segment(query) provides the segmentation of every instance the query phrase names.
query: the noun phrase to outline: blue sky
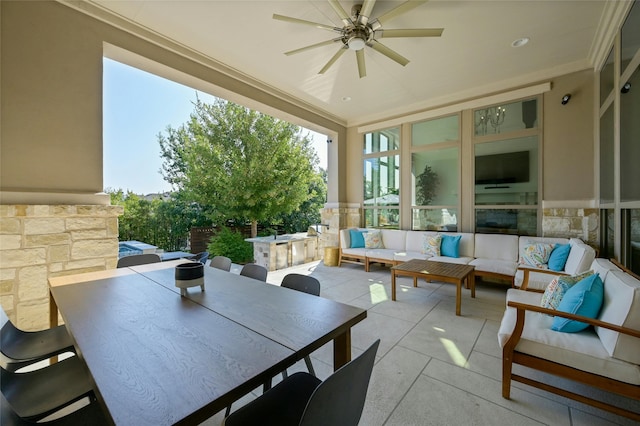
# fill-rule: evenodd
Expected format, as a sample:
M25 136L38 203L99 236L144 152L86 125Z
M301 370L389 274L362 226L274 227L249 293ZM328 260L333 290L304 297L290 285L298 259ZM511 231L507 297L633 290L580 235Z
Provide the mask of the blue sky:
M157 135L165 132L168 126L175 128L186 122L192 110L196 95L205 102L214 100L213 96L112 60L104 58L103 96L104 188L129 190L138 194L146 194L171 190L170 185L164 181L160 173L161 166L160 149ZM320 166L327 169L326 136L309 131L313 138L316 151L320 159Z

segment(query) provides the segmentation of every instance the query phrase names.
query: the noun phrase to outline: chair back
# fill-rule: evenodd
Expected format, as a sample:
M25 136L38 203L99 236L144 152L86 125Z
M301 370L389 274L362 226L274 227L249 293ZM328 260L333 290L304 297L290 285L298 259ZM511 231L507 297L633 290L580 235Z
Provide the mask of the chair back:
M240 275L252 278L258 280L266 282L268 271L265 267L257 264L250 263L243 266L242 271L241 269Z
M159 262L161 262L161 258L158 254L152 253L147 254L143 254L126 256L118 259L117 268L148 264Z
M379 339L358 357L345 365L331 375L316 388L308 402L300 422L300 426L321 426L328 425L357 426L361 417L376 354L380 341Z
M231 268L232 262L230 258L223 256L214 256L210 262L210 266L219 269L229 272Z
M316 278L306 275L295 273L290 273L285 276L282 281L281 286L282 287L288 288L303 292L317 296L321 295L320 294L320 282Z

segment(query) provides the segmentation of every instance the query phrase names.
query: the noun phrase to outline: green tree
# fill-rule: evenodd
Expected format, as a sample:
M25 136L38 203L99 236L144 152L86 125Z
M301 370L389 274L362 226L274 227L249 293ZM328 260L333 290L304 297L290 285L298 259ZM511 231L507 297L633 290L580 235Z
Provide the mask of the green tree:
M176 129L168 127L165 135L158 135L163 161L162 171L164 178L188 198L202 205L215 206L214 221L222 222L231 219L251 221L253 237L257 235L257 223L275 218L279 215L291 213L312 197L309 188L313 181L318 160L307 136L303 138L299 127L221 99L208 105L197 98L189 122Z
M120 241L137 240L150 244L167 251L174 251L187 249L190 229L195 226L208 226L210 222L210 213L200 205L183 199L179 193L174 193L169 196L156 198L150 201L131 192L124 193L121 189L115 190L108 189L112 205L123 205L124 213L119 219L119 237Z

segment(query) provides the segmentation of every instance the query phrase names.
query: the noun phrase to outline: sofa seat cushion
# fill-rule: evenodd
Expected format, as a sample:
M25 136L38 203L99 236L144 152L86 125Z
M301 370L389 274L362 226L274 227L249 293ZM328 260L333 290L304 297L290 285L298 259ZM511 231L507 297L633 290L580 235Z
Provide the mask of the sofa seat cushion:
M344 248L340 251L342 252L342 256L353 256L363 258L366 256L366 249L364 248Z
M553 275L548 273L543 273L531 271L529 273L528 289L545 290L550 283L557 275ZM524 278L524 270L517 270L515 275L514 284L516 287L520 287L522 285Z
M387 249L367 249L366 254L367 258L377 260L384 260L393 261L395 256L396 252L395 250Z
M406 262L410 260L417 259L425 260L430 258L428 256L418 251L407 251L405 252L398 252L394 253L394 258L393 260L397 262Z
M577 333L563 333L554 331L550 329L554 317L534 312L526 312L524 328L519 342L516 347L517 351L542 358L578 369L635 385L640 385L640 366L611 357L606 350L596 333L590 328ZM498 332L498 339L500 347L504 347L515 326L517 309L507 307ZM514 289L508 289L506 301L514 301L539 306L542 294Z
M605 279L603 307L598 318L603 321L636 330L640 330L640 282L632 276L621 271L610 271ZM640 364L640 339L611 330L597 327L595 329L609 355L624 361Z
M468 263L473 266L475 266L475 270L479 272L485 272L502 275L513 277L515 275L517 268L517 263L515 260L511 261L506 260L492 259L478 258Z
M460 264L468 264L474 260L474 258L470 257L460 257L454 258L456 257L440 256L433 256L427 260L434 261L451 263Z

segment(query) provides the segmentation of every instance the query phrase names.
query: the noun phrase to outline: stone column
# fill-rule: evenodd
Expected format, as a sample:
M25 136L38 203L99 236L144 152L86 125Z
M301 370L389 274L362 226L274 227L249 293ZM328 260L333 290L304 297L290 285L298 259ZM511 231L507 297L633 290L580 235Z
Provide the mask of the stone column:
M346 228L361 227L361 210L359 204L333 203L327 203L321 211L321 223L324 225L322 233L319 239L319 252L323 256L325 247L339 247L339 231Z
M596 249L599 245L599 210L591 208L544 208L542 222L542 236L549 237L579 238Z
M20 328L27 330L40 330L48 327L49 304L48 277L116 268L118 253L118 216L123 215L123 207L103 205L0 205L0 303L14 323Z

